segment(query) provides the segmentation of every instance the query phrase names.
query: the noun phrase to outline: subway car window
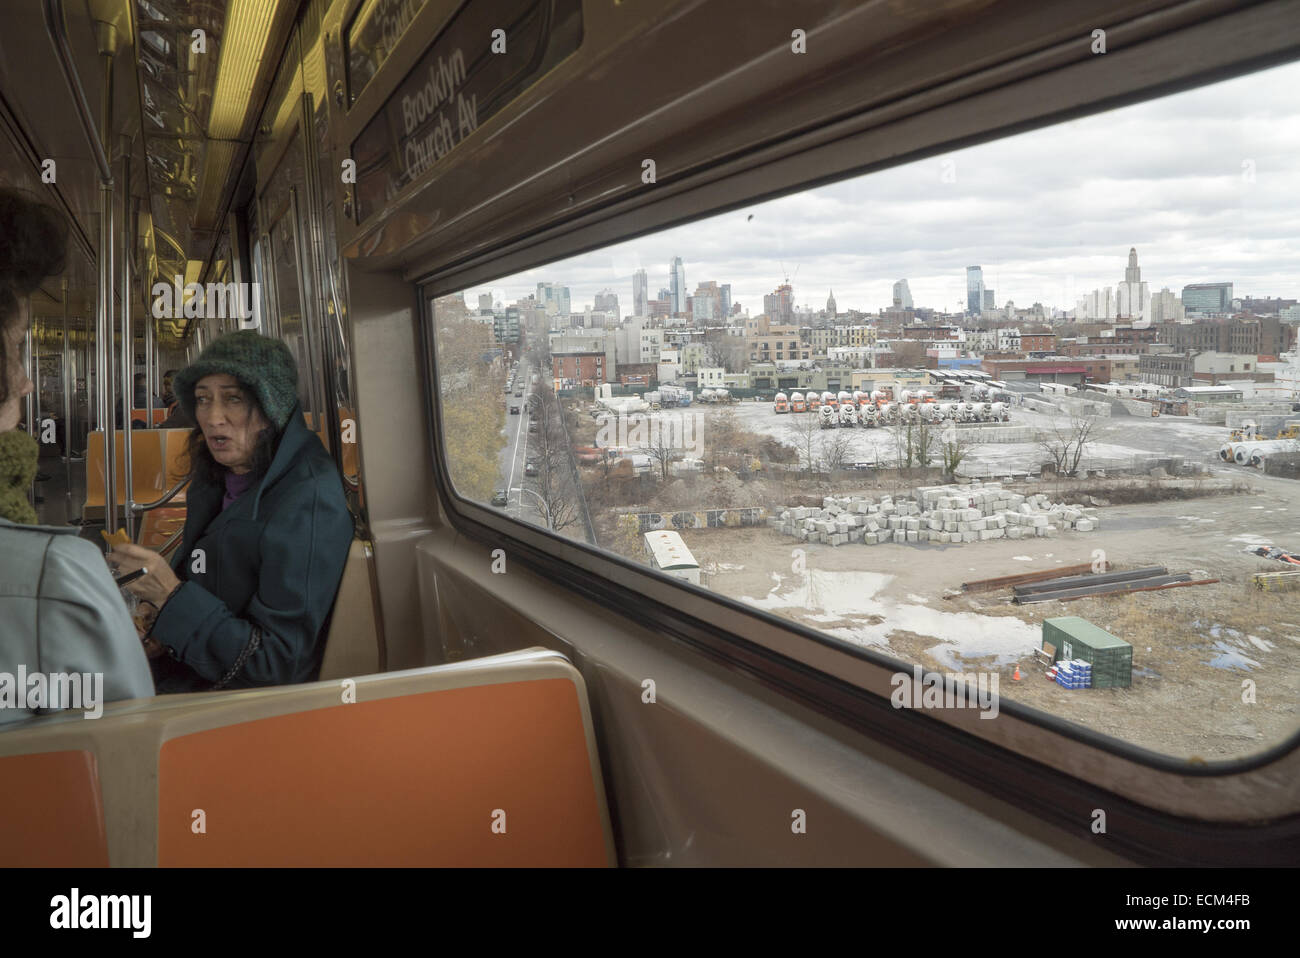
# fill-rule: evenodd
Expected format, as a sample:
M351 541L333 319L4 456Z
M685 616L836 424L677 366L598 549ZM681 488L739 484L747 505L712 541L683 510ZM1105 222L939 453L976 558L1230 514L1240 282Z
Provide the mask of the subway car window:
M1300 178L1295 99L1300 66L1288 65L762 202L494 280L433 301L443 451L456 493L511 519L596 548L846 642L939 673L992 672L1003 698L1161 755L1192 761L1247 758L1294 737L1300 678L1300 484L1300 373L1296 364L1300 290L1293 267Z
M1300 848L1300 280L1295 271L1300 188L1300 22L1287 0L925 0L861 3L839 0L45 0L5 4L0 39L0 782L0 867L41 868L52 930L150 918L57 868L80 867L1124 866L1295 864ZM1153 878L1120 889L1103 878L1084 918L1028 904L1040 923L1096 924L1163 900ZM1233 903L1253 888L1205 886ZM186 919L159 899L158 926Z

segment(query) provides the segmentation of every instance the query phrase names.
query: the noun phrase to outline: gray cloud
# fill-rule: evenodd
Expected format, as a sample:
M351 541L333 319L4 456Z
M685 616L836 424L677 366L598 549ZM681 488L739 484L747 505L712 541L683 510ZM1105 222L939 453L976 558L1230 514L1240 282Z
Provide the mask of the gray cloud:
M965 266L979 264L998 301L1073 308L1075 296L1121 281L1129 247L1137 246L1143 277L1155 292L1166 285L1177 293L1186 283L1232 281L1237 295L1300 296L1300 76L1300 64L1290 64L1200 89L1019 135L760 204L526 272L471 291L471 299L489 288L506 303L528 294L540 280L569 284L575 310L606 286L615 290L626 315L631 305L631 275L639 266L648 269L651 296L667 284L670 258L684 258L690 292L702 280L733 284L733 298L754 313L762 312L762 297L789 275L799 304L821 308L832 288L839 307L873 311L890 303L892 282L907 277L916 304L954 310L965 301ZM955 182L941 181L945 161L955 172Z

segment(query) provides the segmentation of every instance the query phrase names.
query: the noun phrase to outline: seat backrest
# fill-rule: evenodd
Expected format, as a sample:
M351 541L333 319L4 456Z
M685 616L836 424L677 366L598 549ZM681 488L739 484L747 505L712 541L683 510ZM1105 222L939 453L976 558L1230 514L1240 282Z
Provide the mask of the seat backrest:
M154 430L132 430L132 496L138 502L146 502L157 498L164 491L163 442L162 433ZM102 508L105 503L105 482L106 472L103 431L89 432L87 439L86 470L87 493L85 506ZM125 477L125 439L122 431L115 431L115 451L116 499L119 504L126 502Z
M343 576L330 616L320 674L322 680L337 679L383 671L387 668L373 551L370 542L357 538L353 538Z
M599 866L617 863L585 685L578 671L557 651L532 649L437 667L266 689L165 696L109 705L96 721L69 712L15 724L0 732L0 775L11 786L0 790L0 867L16 866L460 866Z
M5 867L106 867L109 861L103 802L95 754L89 749L70 748L66 750L0 755L0 780L8 784L0 790L0 863ZM0 732L0 749L5 741L4 732Z
M132 420L147 421L150 427L155 427L166 418L168 413L166 407L154 408L151 420L148 414L148 410L144 408L133 409L132 414Z
M188 474L190 464L187 453L187 447L191 429L181 428L177 429L157 430L158 434L164 437L163 441L165 453L165 489L169 489ZM185 503L185 492L183 489L172 502Z

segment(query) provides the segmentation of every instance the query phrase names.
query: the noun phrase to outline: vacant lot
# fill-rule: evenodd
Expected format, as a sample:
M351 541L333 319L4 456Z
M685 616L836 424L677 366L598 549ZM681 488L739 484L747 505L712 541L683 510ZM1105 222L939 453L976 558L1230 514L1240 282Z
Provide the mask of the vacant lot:
M1276 479L1257 483L1257 493L1101 507L1102 529L1092 533L1062 532L1052 539L994 540L963 545L808 545L766 529L698 530L683 534L715 590L851 642L941 670L998 669L1003 695L1155 751L1184 758L1230 758L1268 748L1293 734L1300 722L1300 593L1269 595L1251 589L1250 574L1287 568L1244 552L1249 545L1274 544L1300 551L1300 486ZM961 582L1091 561L1097 549L1117 568L1157 565L1221 580L1219 584L1065 603L1056 602L1020 607L1009 604L1009 593L960 594ZM1034 659L1043 618L1067 615L1087 618L1134 645L1134 681L1130 690L1067 690L1048 682ZM1255 703L1243 702L1243 680L1254 682ZM1016 663L1023 670L1020 684L1010 681Z

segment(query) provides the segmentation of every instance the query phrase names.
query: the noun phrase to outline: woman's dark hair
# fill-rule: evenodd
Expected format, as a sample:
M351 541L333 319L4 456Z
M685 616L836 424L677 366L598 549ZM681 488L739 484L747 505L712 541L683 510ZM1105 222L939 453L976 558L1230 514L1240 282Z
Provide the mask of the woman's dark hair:
M191 481L224 488L224 479L229 470L213 458L205 440L201 428L195 426L187 440L186 450L187 474ZM258 479L267 472L274 457L281 435L270 422L259 402L250 390L240 384L241 392L244 398L269 424L259 432L255 445L250 475Z
M0 188L0 404L9 398L9 384L10 358L8 354L7 335L13 324L19 321L17 298L31 294L47 276L63 273L67 244L67 226L55 209L28 198L21 192L8 188Z

